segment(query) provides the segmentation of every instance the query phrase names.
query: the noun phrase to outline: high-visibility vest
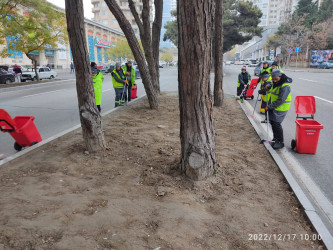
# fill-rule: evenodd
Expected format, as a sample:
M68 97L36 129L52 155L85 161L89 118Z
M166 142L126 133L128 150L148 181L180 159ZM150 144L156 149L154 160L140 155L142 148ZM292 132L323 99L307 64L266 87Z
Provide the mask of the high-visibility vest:
M101 105L102 95L102 84L104 80L104 76L103 76L102 72L98 72L94 77L93 75L93 79L94 89L95 95L96 105Z
M248 78L249 83L251 79L251 77L249 73L248 73L247 72ZM237 87L240 87L240 83L238 79ZM240 76L242 73L239 73Z
M261 74L266 71L271 74L272 70L272 67L269 67L265 69L263 68L261 68L260 73Z
M116 81L114 77L112 77L112 81L114 89L115 88L124 88L124 84ZM122 68L121 69L123 72L123 78L121 77L120 76L117 71L116 68L111 72L117 75L116 76L120 79L125 80L126 80L126 74Z
M278 100L279 96L280 90L282 87L289 86L290 89L291 87L291 85L287 83L285 83L280 86L274 88L274 84L270 92L270 100L272 103ZM286 99L283 104L282 104L276 108L275 109L275 110L280 111L288 111L290 107L291 103L291 93L289 93L288 97Z
M261 78L260 84L261 82L261 90L264 90L264 88L266 84L266 83L270 83L273 87L273 84L271 76L270 76L266 82L264 82ZM264 102L268 102L266 101L269 100L270 96L270 91L265 92L268 94L262 94L262 98Z
M135 75L135 71L132 65L131 70L130 76L131 78L131 83L133 87L135 84L135 79L136 79ZM125 72L126 74L127 72L127 66L126 64L123 68L123 69ZM129 81L128 84L129 86Z

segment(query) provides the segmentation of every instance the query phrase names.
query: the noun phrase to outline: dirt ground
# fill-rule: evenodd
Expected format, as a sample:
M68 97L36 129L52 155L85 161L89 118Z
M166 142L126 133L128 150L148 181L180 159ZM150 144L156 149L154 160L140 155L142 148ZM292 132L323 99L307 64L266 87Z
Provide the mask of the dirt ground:
M216 128L216 151L219 163L219 168L214 176L204 181L192 182L181 175L177 169L180 151L178 99L176 95L163 94L160 99L160 111L149 110L146 99L131 106L124 107L103 118L106 139L109 144L110 150L93 155L87 153L84 149L80 129L1 167L0 172L0 249L203 249L325 249L319 241L304 240L305 233L311 236L316 233L307 221L301 208L275 163L265 149L237 103L231 98L226 98L223 109L214 109ZM265 234L261 240L250 240L260 238L260 234Z

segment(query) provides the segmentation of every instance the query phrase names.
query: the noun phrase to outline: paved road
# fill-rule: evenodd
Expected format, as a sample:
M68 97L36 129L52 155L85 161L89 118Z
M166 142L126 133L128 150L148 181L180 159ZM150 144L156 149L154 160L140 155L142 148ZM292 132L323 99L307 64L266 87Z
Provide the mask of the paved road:
M292 97L306 95L316 96L316 107L317 111L314 118L325 126L321 133L319 143L316 155L310 155L298 154L291 150L290 143L295 136L295 129L296 131L295 119L296 115L293 104L283 124L284 129L285 141L287 148L296 158L318 186L319 186L331 203L333 203L333 129L333 73L321 73L299 72L286 72L287 75L293 79L292 88ZM226 66L224 69L227 75L224 84L225 92L234 95L236 90L237 75L240 70L240 66ZM254 76L252 68L248 68L251 75ZM255 100L249 100L250 104L254 106ZM255 91L255 96L258 94ZM259 111L258 105L257 110Z
M77 100L76 89L74 79L61 82L56 82L22 88L14 88L6 92L1 92L6 90L0 90L0 107L6 110L13 117L23 115L36 116L35 123L43 139L46 139L72 127L79 124L79 120ZM103 85L102 112L110 110L114 107L114 90L112 86L111 76L107 73ZM177 90L177 72L176 68L161 69L161 91ZM9 156L17 152L13 148L14 141L8 133L0 133L0 155ZM144 90L141 79L137 79L138 89L138 96L144 95Z
M36 124L43 138L45 139L65 130L79 123L75 83L72 79L65 82L58 82L37 86L33 86L26 88L13 90L9 92L0 93L0 107L6 109L12 116L23 115L32 115L36 117ZM290 151L299 161L310 176L322 190L330 201L333 203L333 187L332 183L333 177L333 155L332 151L333 137L333 73L288 72L287 74L294 79L292 86L292 92L293 96L300 95L312 95L317 96L317 111L315 118L326 127L322 130L317 155L301 155ZM161 91L177 91L178 89L176 68L161 69ZM236 81L239 70L239 66L226 66L225 69L226 74L224 82L224 90L226 94L235 94L236 88ZM103 86L103 90L102 111L107 111L113 108L114 104L114 91L112 87L111 77L107 74ZM283 124L285 129L286 145L290 148L289 144L295 133L295 114L293 105ZM9 135L0 133L0 152L8 156L14 154L13 141ZM138 81L138 96L144 94L144 90L140 79ZM249 101L253 106L255 101ZM249 73L253 73L252 68Z

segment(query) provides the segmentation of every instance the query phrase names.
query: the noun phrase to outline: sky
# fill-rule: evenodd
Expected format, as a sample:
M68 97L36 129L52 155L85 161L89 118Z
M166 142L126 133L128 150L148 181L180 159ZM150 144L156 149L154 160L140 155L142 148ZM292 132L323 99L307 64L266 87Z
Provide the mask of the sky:
M84 6L84 16L89 19L92 19L93 15L92 10L91 12L93 5L92 7L91 0L83 0ZM49 2L55 5L64 9L65 9L65 0L46 0Z

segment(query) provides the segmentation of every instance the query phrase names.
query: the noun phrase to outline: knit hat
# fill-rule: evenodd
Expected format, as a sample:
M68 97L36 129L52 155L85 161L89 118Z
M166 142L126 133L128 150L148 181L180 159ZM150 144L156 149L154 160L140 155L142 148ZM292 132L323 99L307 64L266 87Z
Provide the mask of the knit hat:
M116 63L116 65L114 66L118 67L119 66L120 68L121 64L120 63Z
M242 70L246 70L246 66L244 66L240 69Z
M266 63L268 64L268 61L264 61L263 64L267 64Z
M127 62L128 64L132 64L132 61L128 60Z
M269 72L265 71L261 74L261 78L269 78L270 76Z
M278 66L278 64L275 60L272 64L273 65Z
M282 74L280 70L276 69L274 70L273 70L271 74L273 78L274 77L280 77Z

